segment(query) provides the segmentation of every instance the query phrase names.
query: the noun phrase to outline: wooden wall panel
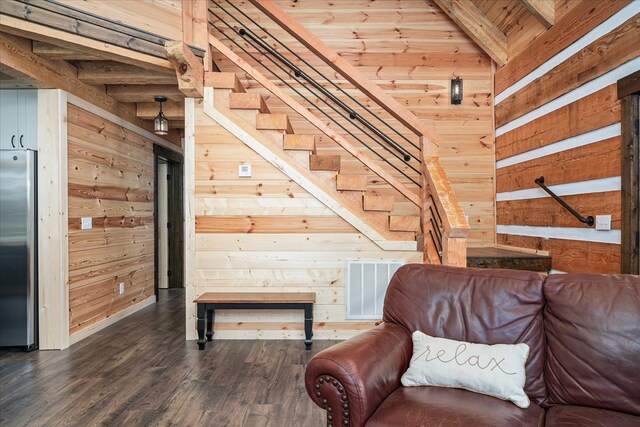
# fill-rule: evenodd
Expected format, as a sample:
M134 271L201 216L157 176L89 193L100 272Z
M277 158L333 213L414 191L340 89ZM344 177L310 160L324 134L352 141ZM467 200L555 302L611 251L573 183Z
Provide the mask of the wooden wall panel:
M620 123L620 104L616 92L616 85L612 85L567 105L496 138L496 161L509 157L591 131L616 123Z
M535 69L541 64L580 38L628 4L632 0L582 0L579 7L571 4L571 0L556 0L556 22L554 26L542 34L514 57L510 56L508 63L496 71L495 92L499 94Z
M550 71L505 100L495 107L497 128L552 100L602 75L608 71L638 56L637 41L640 37L640 15L633 16L623 25L603 36Z
M208 119L199 106L196 110L196 190L195 209L196 213L195 264L196 275L195 294L214 291L275 292L316 292L317 300L314 310L314 339L347 338L373 326L375 321L350 321L345 318L345 285L346 259L403 259L407 262L422 262L422 252L384 251L305 191L293 183L279 170L258 156L243 143ZM302 338L304 334L301 311L241 310L223 310L216 314L216 338ZM237 178L239 164L252 164L252 178ZM187 337L194 337L195 323L187 319Z
M498 193L537 187L533 180L541 176L545 177L546 186L575 182L611 177L620 176L620 136L553 154L503 168L497 169L496 189Z
M390 1L347 0L338 2L291 2L287 0L277 0L278 5L360 70L363 74L406 106L422 120L436 130L443 138L440 156L458 197L470 217L480 217L480 223L472 224L469 242L471 246L493 245L494 241L495 211L485 209L494 202L494 157L492 77L491 61L434 3L426 0ZM241 9L312 65L398 130L417 144L416 140L405 128L356 90L342 77L312 55L289 35L250 5L243 4ZM319 133L305 121L300 119L281 103L239 73L241 79L247 90L262 93L273 113L289 113L295 133ZM461 105L450 105L450 81L456 75L464 79L464 98ZM328 154L338 153L335 144L319 136L316 140L319 153ZM350 161L344 156L343 173L367 173L359 163ZM213 51L213 58L223 71L236 71L235 67L219 54ZM224 43L271 78L268 72L228 40ZM273 80L293 96L297 96L286 84L306 93L294 79L290 77L283 83ZM365 141L386 158L391 155L370 141ZM349 120L339 119L354 135L361 137L362 133L347 125ZM393 169L388 169L404 183L416 187ZM278 70L268 59L260 56L260 61ZM489 191L473 191L479 182ZM341 133L346 133L334 124L330 126ZM408 169L400 163L393 163L403 170ZM357 147L361 144L347 136ZM375 124L377 119L368 116ZM294 58L296 65L302 62Z
M617 84L612 84L586 96L576 89L639 55L635 41L640 35L640 16L635 15L573 56L566 56L556 67L519 90L496 106L496 126L502 126L563 95L573 93L575 101L556 109L548 108L544 115L520 125L496 138L496 158L507 163L498 164L496 175L497 207L497 224L507 226L518 226L523 228L504 227L497 237L498 244L549 251L552 256L554 269L569 272L619 273L620 269L620 245L616 243L596 243L588 240L617 242L620 231L622 197L616 182L621 173L621 140L617 126L620 121L620 104L617 98ZM496 73L496 91L503 91L625 6L629 1L586 1L586 5L572 6L570 0L566 0L560 5L564 10L556 25L532 43L523 53L509 62ZM534 179L543 175L547 186L563 184L566 202L584 216L612 215L612 231L599 231L593 234L583 232L584 226L549 197L539 198L532 193L512 193L519 190L537 190ZM543 238L518 235L554 235L554 227L563 228L568 239ZM607 127L608 139L592 141L593 135L584 135ZM553 154L535 150L556 143Z
M152 142L141 136L74 105L68 104L69 247L70 333L75 334L146 299L154 294L154 233L153 193L154 189ZM81 230L81 217L92 217L93 229ZM125 282L125 292L120 296L119 287L120 282Z
M620 245L603 243L557 239L548 239L533 237L498 234L497 238L498 244L546 251L552 255L552 269L567 272L589 272L611 274L620 273Z

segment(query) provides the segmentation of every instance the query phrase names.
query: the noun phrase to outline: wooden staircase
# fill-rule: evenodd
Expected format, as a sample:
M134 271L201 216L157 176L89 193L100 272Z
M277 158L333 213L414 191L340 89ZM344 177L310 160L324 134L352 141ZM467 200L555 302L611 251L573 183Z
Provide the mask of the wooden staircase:
M206 84L214 90L215 107L220 110L228 108L230 113L244 122L241 126L256 130L276 144L279 149L309 173L330 184L338 196L336 201L345 206L357 206L359 215L370 220L369 223L388 240L415 242L420 229L420 216L392 215L396 199L393 195L382 194L368 188L369 175L351 175L341 170L341 156L334 154L318 154L315 143L316 135L304 134L295 134L287 114L272 114L261 94L247 92L234 73L209 73Z

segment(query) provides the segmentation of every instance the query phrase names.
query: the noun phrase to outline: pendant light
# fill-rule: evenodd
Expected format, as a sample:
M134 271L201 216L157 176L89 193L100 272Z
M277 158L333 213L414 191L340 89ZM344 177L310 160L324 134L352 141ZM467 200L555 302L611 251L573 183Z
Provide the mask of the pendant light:
M162 103L167 101L167 98L164 96L157 96L153 99L160 104L159 111L158 115L154 118L154 133L158 135L168 135L169 123L167 117L163 114L162 107Z

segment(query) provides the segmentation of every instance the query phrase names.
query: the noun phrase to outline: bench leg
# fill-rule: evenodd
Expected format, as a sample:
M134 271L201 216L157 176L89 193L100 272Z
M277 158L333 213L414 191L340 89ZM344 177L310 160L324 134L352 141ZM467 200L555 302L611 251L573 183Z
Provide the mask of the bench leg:
M212 337L214 333L213 330L213 326L215 319L215 310L213 309L209 309L206 314L207 316L207 320L206 335L207 341L212 341Z
M311 350L313 331L312 333L313 317L313 304L305 304L304 313L305 311L305 344L306 350Z
M197 328L198 338L197 343L200 350L204 350L206 344L205 337L206 311L205 304L198 303L197 306Z

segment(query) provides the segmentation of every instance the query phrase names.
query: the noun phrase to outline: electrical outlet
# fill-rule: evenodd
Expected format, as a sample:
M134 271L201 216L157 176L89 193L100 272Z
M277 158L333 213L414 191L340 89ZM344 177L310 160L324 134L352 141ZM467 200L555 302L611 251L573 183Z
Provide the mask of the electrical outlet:
M119 294L121 295L125 293L125 283L123 282L122 281L119 285Z
M238 168L238 177L251 177L252 175L252 168L250 164L240 164Z
M87 230L92 229L92 218L90 217L82 217L81 220L81 229L83 230Z
M596 215L596 230L601 230L606 231L611 230L611 215Z

